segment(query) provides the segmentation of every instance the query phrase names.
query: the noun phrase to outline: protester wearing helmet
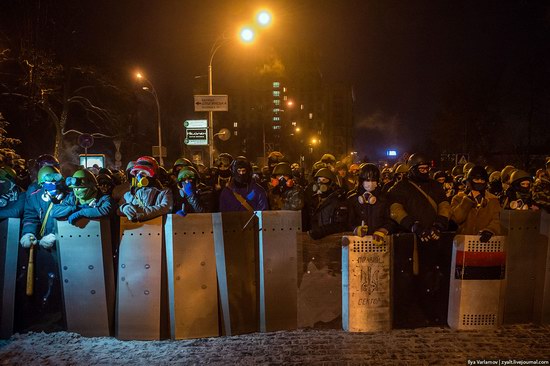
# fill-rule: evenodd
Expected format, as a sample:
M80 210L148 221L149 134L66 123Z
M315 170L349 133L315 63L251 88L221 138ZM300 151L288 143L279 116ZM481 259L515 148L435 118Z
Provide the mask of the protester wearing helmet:
M178 195L174 197L174 210L176 214L183 217L190 213L205 213L212 212L213 208L213 193L212 188L207 186L201 182L200 176L196 169L192 166L183 166L179 171L177 179Z
M250 211L248 212L268 210L268 199L265 190L259 185L252 180L252 166L248 159L242 156L238 156L232 163L230 168L231 174L231 180L227 186L221 191L219 202L220 212L241 211Z
M398 181L402 180L405 175L407 174L408 170L408 166L405 164L397 164L393 172L393 175L391 180L383 185L382 187L382 191L383 193L387 193L391 187L397 183Z
M500 202L500 198L503 193L503 188L501 180L501 172L499 171L495 171L491 173L490 172L488 184L489 183L488 191L499 198Z
M230 182L232 174L230 168L233 161L233 157L227 153L222 153L218 155L216 167L213 171L213 177L214 187L215 191L219 192Z
M538 210L539 208L533 199L531 190L533 179L528 173L522 170L516 170L511 173L510 180L510 187L506 190L505 195L504 209L515 210Z
M349 176L347 165L343 162L341 161L337 161L339 162L336 162L334 171L337 177L337 184L341 187L347 192L348 192L355 188L355 185L351 185L349 182L348 176Z
M467 172L466 179L467 188L464 192L460 192L453 197L451 204L451 218L458 226L457 234L462 235L480 235L480 242L488 242L493 235L500 235L501 231L500 220L500 206L498 198L487 190L487 185L489 177L484 167L480 166L474 166Z
M312 205L309 209L309 221L311 224L311 228L308 232L313 239L320 239L328 235L349 230L349 211L346 200L346 193L336 182L336 175L328 168L320 168L315 175L315 182L312 188L314 193Z
M442 186L429 178L429 160L419 154L414 154L409 157L408 163L409 169L407 178L396 183L389 191L390 208L391 216L401 227L416 234L421 242L425 243L431 240L438 240L442 231L447 229L450 215L450 205L446 198L445 193Z
M13 168L6 166L0 169L0 219L11 218L22 218L24 210L25 199L25 195L16 183L17 174Z
M546 212L550 213L550 158L547 158L544 170L535 181L533 187L533 199L536 205L546 210Z
M298 211L302 209L304 205L303 189L299 184L294 181L291 166L285 162L281 162L275 166L272 172L270 187L268 193L269 202L271 210L289 210Z
M108 195L111 196L115 187L114 177L111 175L104 174L100 173L97 177L98 188L100 192L104 195Z
M389 215L389 206L380 184L380 171L376 165L369 163L362 165L359 173L357 186L348 196L348 204L350 208L350 223L354 230L354 235L361 236L372 235L375 244L382 244L386 236L391 232L394 225Z
M158 169L158 164L155 159L149 156L143 156L136 160L135 164L131 171L132 175L135 179L137 185L124 195L119 210L119 214L126 216L130 221L144 221L170 213L172 209L173 202L173 198L171 190L162 186L156 177Z
M82 169L75 172L72 177L66 178L66 185L73 190L60 204L54 206L52 210L52 216L57 219L66 218L70 225L76 225L79 219L83 218L94 219L112 216L115 210L115 204L110 195L103 194L98 188L98 183L96 177L88 170Z
M270 175L269 173L270 177L275 166L280 163L284 161L284 156L281 152L277 151L271 151L267 157L267 159Z

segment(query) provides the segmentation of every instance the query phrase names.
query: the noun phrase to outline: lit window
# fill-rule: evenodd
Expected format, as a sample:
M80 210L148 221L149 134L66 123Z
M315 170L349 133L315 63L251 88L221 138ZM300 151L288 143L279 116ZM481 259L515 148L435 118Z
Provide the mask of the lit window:
M287 88L285 87L283 87L283 92L286 92L287 90Z
M238 122L234 122L233 125L234 128L237 128L238 126Z
M280 130L281 128L281 126L277 125L272 127L274 128L272 129L276 130Z
M273 121L280 121L280 117L276 116L277 117L273 117Z
M234 130L234 135L237 136L238 135L238 131L236 130Z
M288 98L289 97L285 95L283 99L286 101Z
M275 105L279 106L280 104L280 100L276 99L277 100L273 100L274 105Z
M297 124L294 120L292 123L292 126L296 126Z
M278 114L280 111L280 109L278 108L274 108L273 111L274 113Z
M310 120L313 119L313 113L309 113L309 118Z
M300 106L301 111L302 110L304 109L304 105L302 103Z
M273 91L273 96L277 97L280 96L280 91Z
M273 88L279 88L280 87L280 83L278 82L273 82Z

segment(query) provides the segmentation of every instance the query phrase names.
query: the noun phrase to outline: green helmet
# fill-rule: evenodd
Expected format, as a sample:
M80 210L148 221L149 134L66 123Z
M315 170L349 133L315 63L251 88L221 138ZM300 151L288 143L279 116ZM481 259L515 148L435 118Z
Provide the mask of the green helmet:
M515 167L511 165L508 165L504 167L501 172L501 179L502 183L509 183L509 182L511 175L516 168Z
M334 164L336 163L336 159L334 155L327 153L322 156L321 161L327 164Z
M59 170L55 167L46 165L47 166L43 166L38 172L38 176L37 179L39 184L42 184L46 182L58 182L62 180L63 178Z
M177 178L178 182L180 182L186 179L190 179L194 180L197 184L200 182L200 176L199 174L194 167L190 166L183 166L179 172Z
M406 165L408 164L399 164L395 169L394 173L396 174L399 173L407 173L409 169L410 168Z
M333 182L337 181L336 180L336 176L335 175L330 169L326 168L322 168L315 174L315 178L322 177L329 179Z
M68 177L66 180L66 183L69 188L93 188L97 187L97 180L93 173L86 169L82 169L75 172L72 177Z
M288 176L292 176L292 170L289 164L285 162L282 162L277 164L274 168L272 172L272 176L277 176L281 175Z
M533 178L526 172L522 170L516 170L511 174L510 178L510 182L511 184L518 183L524 180L528 180L532 182L533 180Z
M475 164L470 162L468 162L463 166L462 171L462 172L464 175L468 175L467 174L470 170L471 169L475 166Z

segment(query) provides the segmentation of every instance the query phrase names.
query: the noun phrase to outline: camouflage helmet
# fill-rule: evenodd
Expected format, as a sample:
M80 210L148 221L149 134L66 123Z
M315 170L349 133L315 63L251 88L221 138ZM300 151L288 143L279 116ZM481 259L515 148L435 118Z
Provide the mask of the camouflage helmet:
M332 165L336 163L336 159L334 155L327 153L322 156L321 161L327 164L331 164Z
M518 169L511 165L506 165L501 171L501 179L502 183L509 183L513 171Z

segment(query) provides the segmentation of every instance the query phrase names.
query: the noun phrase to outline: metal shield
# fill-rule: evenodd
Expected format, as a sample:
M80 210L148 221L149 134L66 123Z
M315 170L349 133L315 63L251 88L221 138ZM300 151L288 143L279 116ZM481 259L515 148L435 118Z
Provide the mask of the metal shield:
M0 338L8 338L13 334L14 324L14 309L16 286L17 265L20 227L20 219L14 218L8 218L0 221L0 290L1 297L0 306Z

